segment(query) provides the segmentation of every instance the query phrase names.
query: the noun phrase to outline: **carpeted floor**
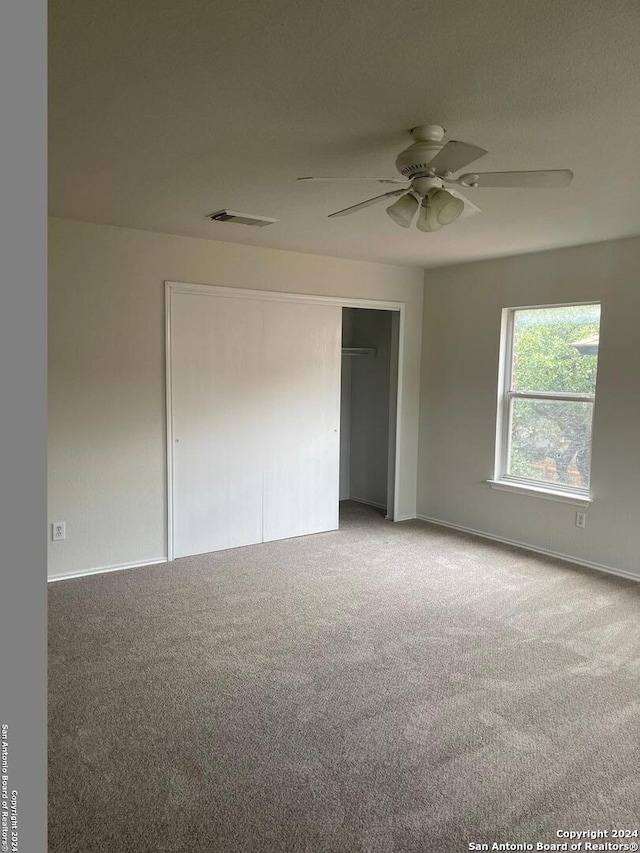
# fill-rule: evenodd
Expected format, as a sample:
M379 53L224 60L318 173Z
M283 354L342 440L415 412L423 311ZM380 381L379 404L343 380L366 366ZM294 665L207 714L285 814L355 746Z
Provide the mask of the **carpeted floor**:
M226 853L232 851L310 851L321 853L463 853L472 842L558 842L556 830L637 829L640 799L639 585L419 522L389 523L375 509L344 503L340 531L184 559L168 564L50 584L50 839L50 853Z

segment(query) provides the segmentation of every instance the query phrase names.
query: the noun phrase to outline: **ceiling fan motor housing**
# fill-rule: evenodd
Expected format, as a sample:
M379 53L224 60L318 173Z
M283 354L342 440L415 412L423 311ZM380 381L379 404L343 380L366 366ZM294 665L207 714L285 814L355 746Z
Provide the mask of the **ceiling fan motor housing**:
M423 125L412 129L411 135L414 140L413 144L401 152L396 159L395 164L396 168L401 175L410 180L415 177L426 175L429 171L429 163L442 148L445 129L439 125Z

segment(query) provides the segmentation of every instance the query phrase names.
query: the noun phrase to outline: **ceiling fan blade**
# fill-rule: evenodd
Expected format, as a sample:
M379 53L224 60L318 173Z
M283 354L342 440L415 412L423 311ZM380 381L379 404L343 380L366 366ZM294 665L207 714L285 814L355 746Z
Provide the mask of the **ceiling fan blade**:
M295 180L300 181L328 182L341 181L374 181L382 183L391 183L396 184L401 183L406 185L410 184L406 179L398 178L364 177L316 177L310 176L308 177L300 177Z
M447 192L448 192L455 197L462 200L465 206L463 211L459 218L464 218L481 212L481 208L457 191L449 188L447 188Z
M485 149L467 143L452 140L445 144L441 149L428 164L429 169L433 169L439 172L455 172L488 153Z
M329 214L329 218L347 215L374 204L381 199L400 195L406 192L405 188L396 190L371 198L359 203L333 213Z
M565 170L510 171L504 172L472 173L463 175L458 179L463 186L494 187L561 188L568 186L573 178L573 171Z

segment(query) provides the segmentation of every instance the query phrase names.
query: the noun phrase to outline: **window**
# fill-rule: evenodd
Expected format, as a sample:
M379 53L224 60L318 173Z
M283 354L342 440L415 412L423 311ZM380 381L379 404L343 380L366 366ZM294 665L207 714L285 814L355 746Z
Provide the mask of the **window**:
M581 304L526 308L504 309L503 319L500 386L499 390L496 453L496 469L494 485L511 485L515 488L530 486L534 492L589 498L592 419L595 396L599 341L600 304Z

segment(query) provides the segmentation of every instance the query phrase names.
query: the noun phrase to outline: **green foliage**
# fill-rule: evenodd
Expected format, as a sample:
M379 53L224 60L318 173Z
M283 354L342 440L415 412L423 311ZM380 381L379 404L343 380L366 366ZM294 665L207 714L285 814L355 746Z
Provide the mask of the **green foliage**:
M512 390L525 391L546 391L587 394L594 394L597 368L597 355L582 355L571 344L598 331L598 323L586 325L571 324L561 325L540 325L517 330L516 345L514 349L514 386Z

